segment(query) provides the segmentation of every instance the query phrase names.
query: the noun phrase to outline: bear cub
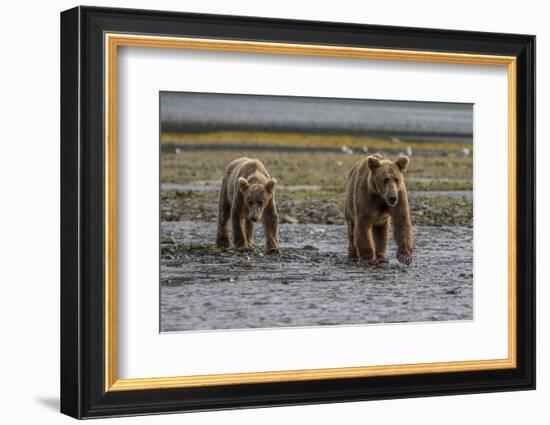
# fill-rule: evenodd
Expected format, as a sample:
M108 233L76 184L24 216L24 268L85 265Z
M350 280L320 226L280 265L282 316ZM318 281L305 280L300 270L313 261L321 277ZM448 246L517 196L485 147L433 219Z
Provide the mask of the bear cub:
M275 191L276 179L271 178L264 165L257 159L242 157L231 162L227 167L220 191L216 245L220 248L229 248L228 229L229 220L231 221L232 235L235 248L240 251L255 251L252 242L255 223L262 222L266 241L266 253L279 252L279 219L275 199Z
M413 246L413 235L407 193L403 175L409 163L409 157L403 156L393 161L376 154L363 159L356 163L352 168L348 176L345 199L345 215L349 240L348 257L352 259L357 259L368 264L378 264L387 262L388 228L391 221L393 229L393 233L397 246L397 259L408 266L412 262Z

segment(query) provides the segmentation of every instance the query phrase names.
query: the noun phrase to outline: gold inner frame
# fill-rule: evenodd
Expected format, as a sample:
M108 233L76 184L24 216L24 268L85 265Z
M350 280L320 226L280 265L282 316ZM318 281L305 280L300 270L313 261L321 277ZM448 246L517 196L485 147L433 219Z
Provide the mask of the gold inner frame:
M421 373L441 373L516 368L516 260L517 256L516 223L516 58L512 56L503 56L383 49L244 41L153 36L106 33L105 38L105 185L105 314L105 391L122 391L278 382L416 374ZM116 369L117 356L116 291L116 233L116 186L116 148L117 50L119 46L241 52L271 54L335 57L365 59L503 66L507 67L508 77L508 357L504 359L370 366L239 373L129 379L118 379Z

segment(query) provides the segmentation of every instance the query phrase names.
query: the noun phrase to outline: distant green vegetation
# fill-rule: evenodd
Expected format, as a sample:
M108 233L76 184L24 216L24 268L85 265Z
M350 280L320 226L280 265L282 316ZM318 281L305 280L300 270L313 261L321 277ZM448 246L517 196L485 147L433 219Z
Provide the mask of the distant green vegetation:
M244 147L242 152L220 151L198 151L175 154L162 153L161 158L161 181L165 182L186 184L190 183L221 182L226 168L230 161L241 156L261 159L271 174L283 185L311 185L331 190L343 190L349 170L354 163L365 156L365 154L344 154L316 152L309 153L267 152L247 151ZM472 157L427 157L413 156L406 177L407 189L412 190L472 190Z

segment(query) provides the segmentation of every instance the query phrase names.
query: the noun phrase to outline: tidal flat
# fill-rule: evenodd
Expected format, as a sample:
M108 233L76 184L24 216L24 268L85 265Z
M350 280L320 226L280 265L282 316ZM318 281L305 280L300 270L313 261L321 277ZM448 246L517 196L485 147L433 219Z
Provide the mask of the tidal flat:
M463 320L473 320L473 269L472 226L415 226L415 253L411 266L404 266L395 259L394 243L390 243L389 264L378 266L367 266L348 261L345 255L347 241L344 226L317 224L281 224L281 253L266 255L262 249L263 237L261 227L256 229L255 240L257 251L250 253L238 253L230 249L220 250L212 244L215 234L215 221L168 221L161 224L161 332L201 330L262 328L305 326L338 325Z

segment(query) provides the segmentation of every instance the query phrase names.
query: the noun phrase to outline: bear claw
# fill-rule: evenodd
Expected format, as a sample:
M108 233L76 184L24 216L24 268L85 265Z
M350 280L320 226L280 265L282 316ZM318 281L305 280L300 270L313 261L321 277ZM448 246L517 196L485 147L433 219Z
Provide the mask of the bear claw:
M398 253L397 256L398 261L406 265L410 265L412 261L412 255L407 254L403 253Z
M373 266L377 265L377 263L375 259L360 259L359 262L362 265L369 266Z
M245 246L243 247L238 247L237 250L239 252L255 252L255 248L252 246Z

